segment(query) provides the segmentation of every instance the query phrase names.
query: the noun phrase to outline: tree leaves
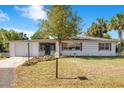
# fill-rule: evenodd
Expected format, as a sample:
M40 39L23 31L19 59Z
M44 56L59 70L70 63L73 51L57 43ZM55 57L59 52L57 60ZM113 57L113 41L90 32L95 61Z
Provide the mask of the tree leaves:
M0 31L0 42L1 48L0 46L0 51L4 51L5 48L5 51L8 47L8 42L12 40L27 40L28 38L26 34L22 32L17 32L13 30L8 30L1 28Z
M43 35L43 33L47 33L47 34L55 39L67 39L71 37L76 36L81 30L81 18L77 16L77 15L73 13L70 6L62 5L53 5L55 6L51 6L48 11L48 13L47 11L48 16L47 20L42 20L40 21L40 25L38 30L33 36L35 35L36 37L36 34L40 31ZM43 36L42 34L42 38L46 38Z
M113 29L118 31L118 38L120 45L122 42L122 31L124 31L124 13L119 13L115 15L115 17L114 15L110 21L110 25L111 31Z
M105 33L109 32L108 31L108 24L106 20L103 19L105 18L99 18L94 22L92 23L91 27L89 27L86 33L86 35L90 36L103 38Z

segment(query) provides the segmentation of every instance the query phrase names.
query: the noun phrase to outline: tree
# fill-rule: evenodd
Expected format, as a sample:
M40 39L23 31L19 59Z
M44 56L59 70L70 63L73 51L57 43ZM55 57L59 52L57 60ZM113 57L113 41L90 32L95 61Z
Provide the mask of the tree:
M19 36L17 32L13 30L9 30L7 34L6 35L9 41L10 40L18 40L19 38Z
M39 26L38 31L36 31L33 35L32 37L31 35L31 39L49 39L50 34L48 30L47 21L49 20L39 20Z
M96 23L92 23L91 27L88 28L86 33L85 34L85 35L95 37L99 37L99 35L96 29L97 29L97 24Z
M80 30L81 32L81 27L80 22L81 24L81 18L77 16L77 15L73 13L70 6L60 5L54 5L56 6L51 6L49 10L47 11L48 17L48 19L46 20L42 20L41 23L41 27L40 25L41 31L45 31L49 33L49 36L52 36L53 38L58 40L59 44L59 46L61 46L61 40L64 39L70 39L68 38L76 36L79 32ZM59 53L61 53L61 51L59 47L60 52L59 50Z
M111 29L118 31L118 40L120 45L120 49L121 49L122 39L122 31L124 31L124 14L123 13L119 13L117 14L111 18L109 26L110 26L110 30L113 30Z
M1 52L6 51L7 51L9 46L8 47L8 42L11 40L27 40L28 38L26 34L22 32L20 32L20 33L13 30L8 30L1 28L0 31L0 51L3 51Z
M31 36L31 39L49 39L49 35L47 31L37 31L37 32L32 35L34 36Z
M21 40L28 40L27 34L26 34L22 32L18 33L18 39Z
M28 39L27 34L26 34L22 32L17 32L13 30L9 30L6 34L6 35L9 41L10 40L27 40Z
M95 23L94 21L91 26L92 27L89 27L86 33L86 35L96 37L104 38L104 34L108 32L108 24L106 20L103 19L105 18L98 18Z
M5 34L7 33L7 30L3 29L0 29L0 52L4 52L2 51L6 49L4 48L7 48L7 45L8 39Z
M107 33L103 35L103 38L110 39L112 39L111 35Z

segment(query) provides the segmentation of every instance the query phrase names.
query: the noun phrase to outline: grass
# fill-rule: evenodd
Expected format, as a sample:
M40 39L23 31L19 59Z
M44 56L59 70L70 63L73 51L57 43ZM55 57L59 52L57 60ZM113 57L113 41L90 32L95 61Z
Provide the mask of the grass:
M55 60L43 62L39 62L38 64L31 66L22 66L18 67L15 71L15 79L13 83L13 86L16 87L48 87L61 87L68 88L66 87L81 88L93 88L95 87L100 88L107 87L112 88L119 87L117 88L124 87L124 58L122 57L89 57L75 58L68 57L70 58L63 58L59 59L59 79L56 79L55 76Z

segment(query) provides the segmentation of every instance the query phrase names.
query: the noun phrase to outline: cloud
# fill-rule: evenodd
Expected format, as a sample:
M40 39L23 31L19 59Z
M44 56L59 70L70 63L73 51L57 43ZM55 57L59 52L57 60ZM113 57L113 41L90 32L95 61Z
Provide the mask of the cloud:
M46 11L45 11L43 6L37 5L31 5L33 6L21 7L17 6L13 7L18 11L21 11L23 13L21 15L24 17L26 17L35 21L39 20L40 19L46 19L47 17Z
M4 13L0 8L0 21L9 21L10 19L7 13Z
M11 30L11 29L17 32L21 32L26 33L29 38L35 33L35 31L27 30L16 28L6 28L4 29Z

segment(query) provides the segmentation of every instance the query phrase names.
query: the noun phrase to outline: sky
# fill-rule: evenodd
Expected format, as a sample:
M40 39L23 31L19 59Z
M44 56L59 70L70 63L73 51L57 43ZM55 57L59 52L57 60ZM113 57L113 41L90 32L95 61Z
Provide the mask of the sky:
M39 25L38 20L39 19L47 19L47 15L45 11L49 6L37 5L32 6L16 5L0 5L0 28L11 29L12 29L19 32L23 32L27 33L28 36L30 36L37 31ZM93 22L98 18L104 18L106 20L110 20L110 18L111 18L118 13L123 12L124 12L124 6L117 6L119 5L112 6L108 5L110 6L104 5L105 6L99 5L72 5L71 7L73 12L78 13L76 14L82 18L85 25L84 26L82 30L83 31L85 32L87 29L87 28L91 26L92 22ZM108 33L114 38L118 38L118 34L117 31L112 31ZM123 32L123 36L124 38L124 34Z

